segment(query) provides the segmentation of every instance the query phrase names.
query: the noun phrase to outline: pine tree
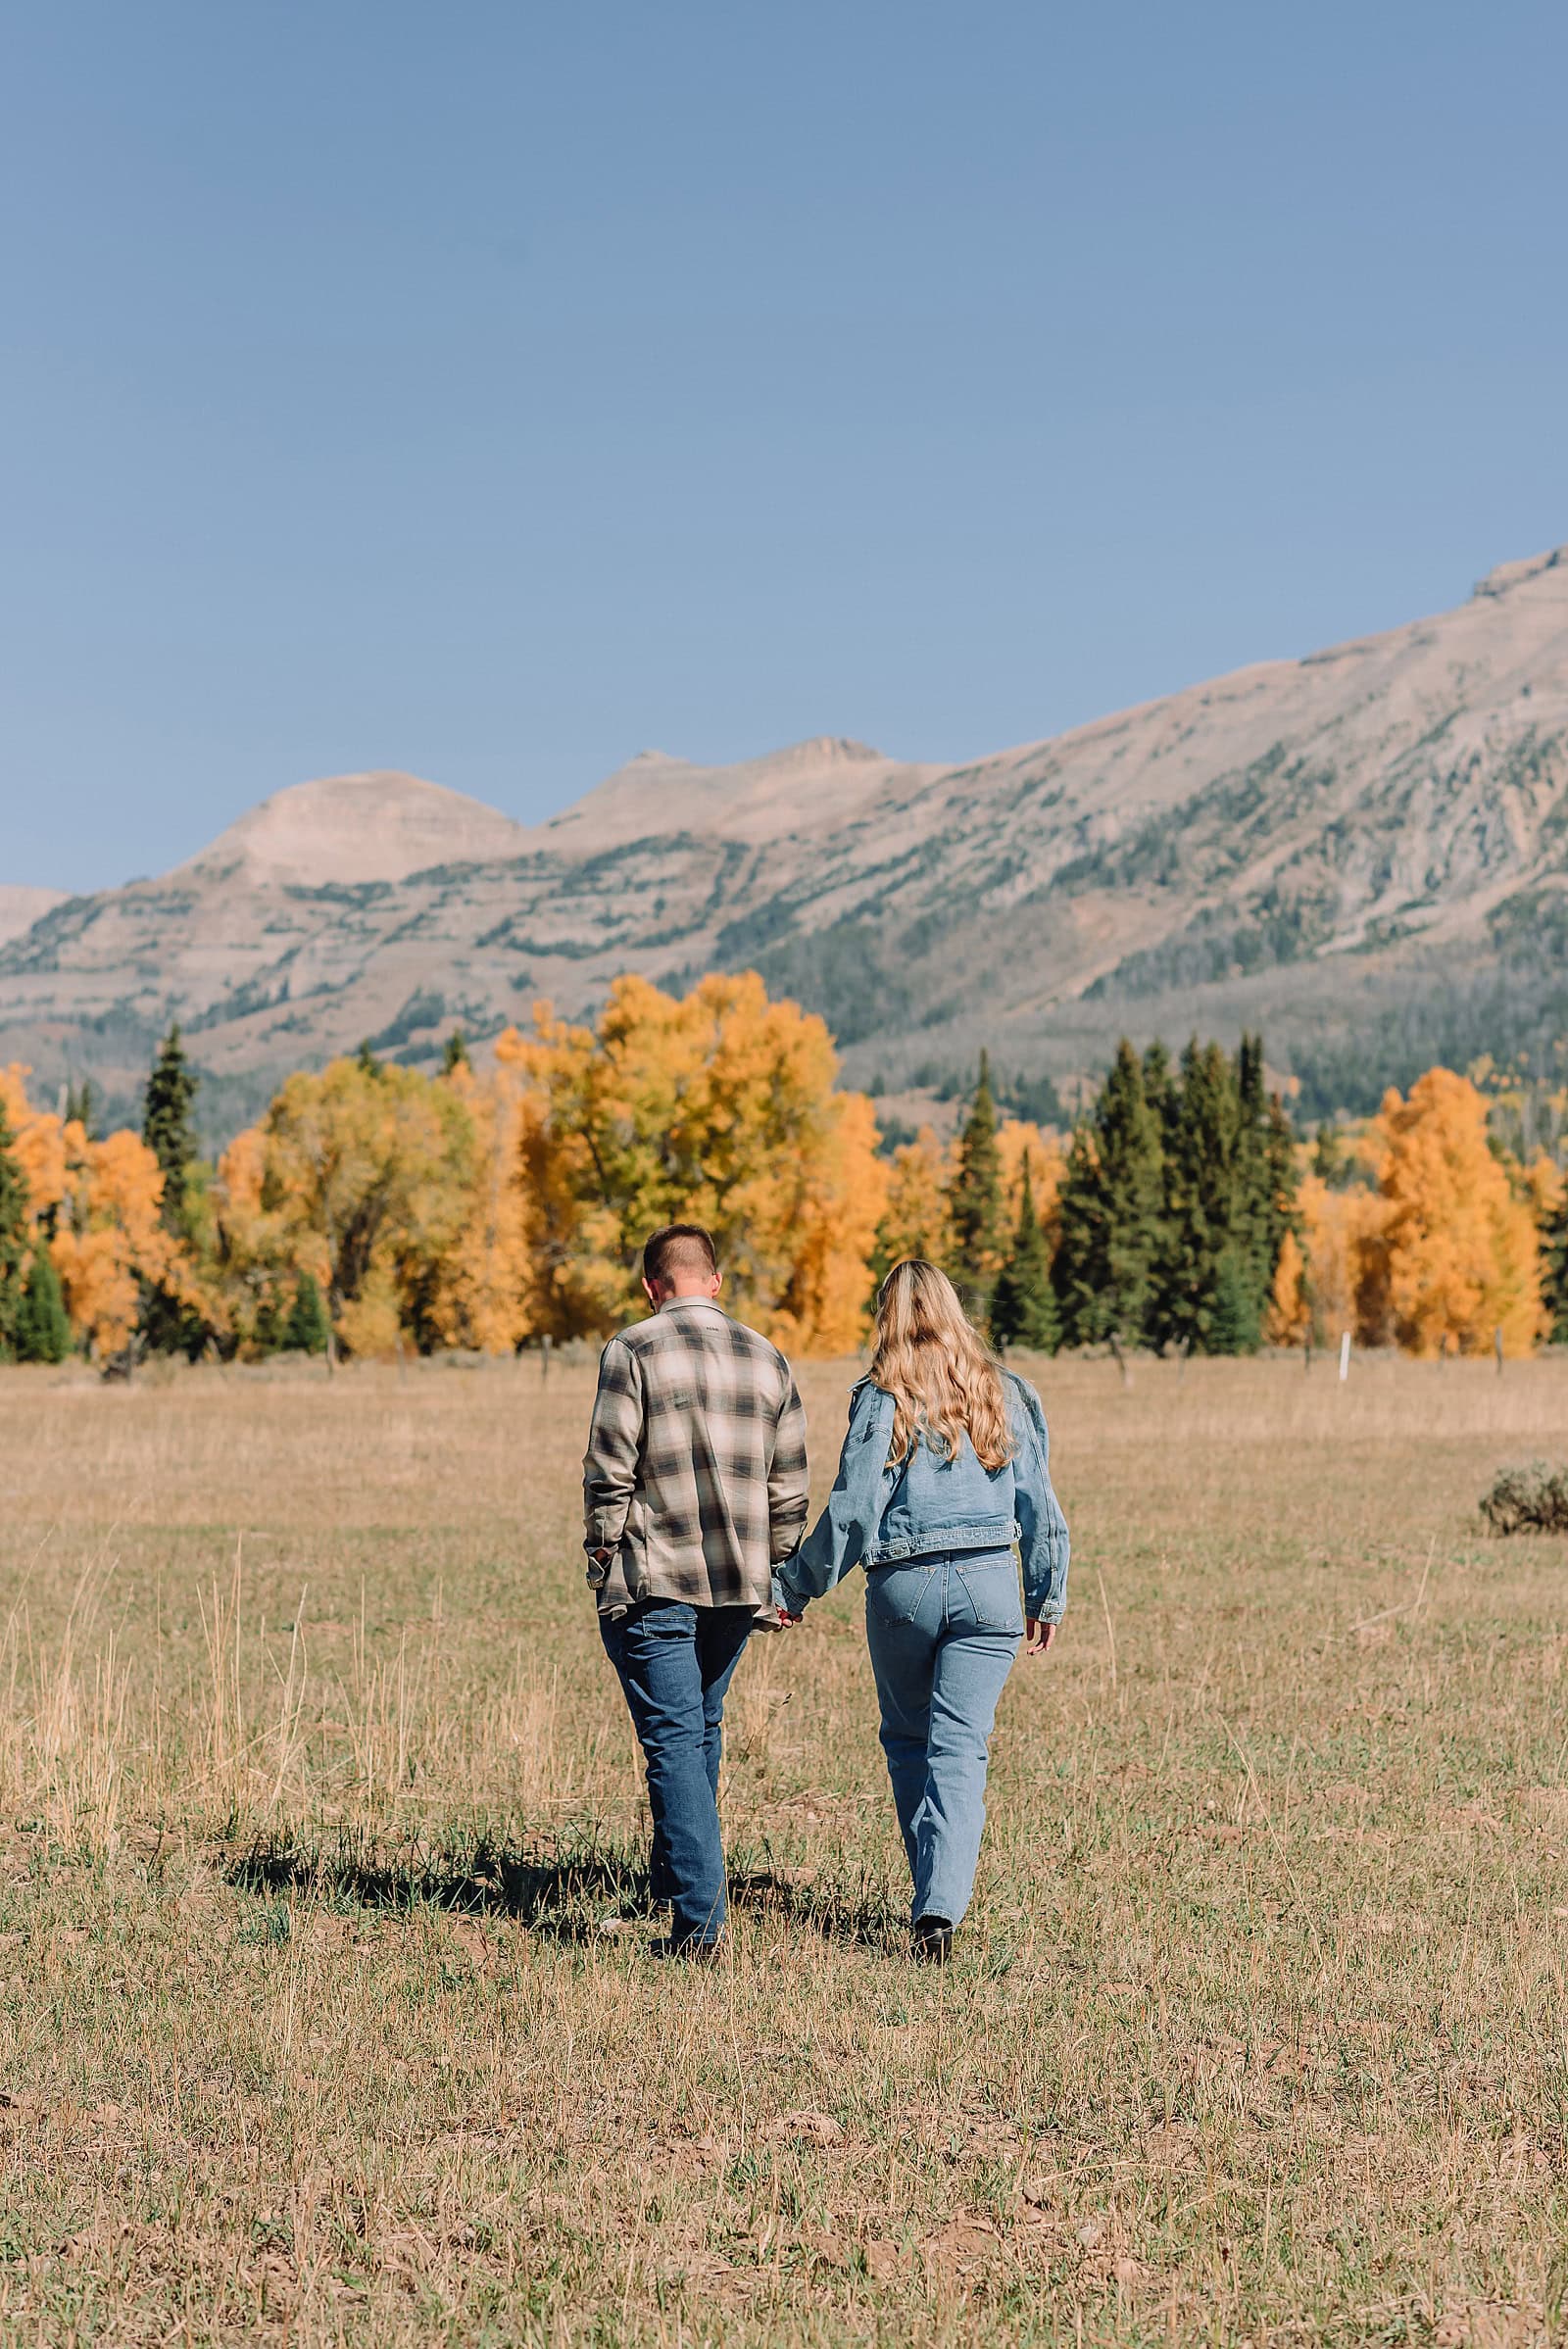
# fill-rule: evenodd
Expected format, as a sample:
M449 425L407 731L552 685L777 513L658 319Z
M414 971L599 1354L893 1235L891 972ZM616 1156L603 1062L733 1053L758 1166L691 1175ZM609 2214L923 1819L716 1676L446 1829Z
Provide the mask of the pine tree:
M80 1122L88 1142L102 1140L98 1127L98 1108L96 1095L90 1079L84 1078L78 1087L74 1080L68 1083L65 1110L65 1122Z
M312 1354L324 1353L328 1349L330 1326L318 1284L309 1271L301 1271L297 1277L293 1304L283 1331L282 1342L284 1347Z
M1236 1063L1237 1124L1236 1158L1236 1194L1232 1224L1241 1269L1254 1300L1256 1325L1260 1333L1287 1231L1296 1228L1298 1183L1295 1131L1278 1094L1266 1095L1262 1037L1243 1034Z
M1261 1317L1253 1283L1253 1268L1240 1247L1233 1244L1222 1249L1216 1264L1203 1349L1214 1355L1235 1355L1254 1353L1261 1340Z
M1164 1229L1155 1272L1152 1334L1157 1341L1209 1351L1223 1255L1240 1248L1241 1260L1225 1280L1253 1278L1248 1234L1238 1214L1238 1165L1241 1111L1236 1069L1218 1045L1200 1046L1195 1036L1183 1055L1179 1091L1169 1123L1165 1164Z
M1143 1058L1143 1077L1145 1097L1149 1109L1159 1125L1163 1141L1166 1122L1174 1108L1175 1086L1168 1052L1162 1041L1155 1039L1146 1050Z
M1343 1140L1337 1128L1332 1122L1325 1120L1319 1124L1313 1144L1312 1173L1330 1188L1338 1187L1346 1171L1347 1155Z
M357 1065L362 1074L375 1078L380 1072L380 1064L368 1038L363 1040L355 1056Z
M163 1217L167 1229L183 1236L189 1173L197 1155L192 1110L199 1081L186 1060L177 1023L172 1024L147 1083L143 1116L143 1139L154 1153L164 1175Z
M1062 1337L1068 1344L1093 1344L1118 1335L1134 1345L1144 1338L1152 1304L1152 1276L1159 1243L1163 1153L1160 1122L1147 1099L1144 1067L1130 1043L1123 1039L1098 1102L1074 1132L1058 1210L1060 1235L1054 1275ZM1156 1082L1165 1083L1156 1062Z
M998 1120L987 1052L981 1052L975 1099L959 1139L957 1165L951 1195L955 1251L954 1276L970 1312L982 1323L987 1317L991 1295L1005 1255L1001 1156L997 1140Z
M189 1241L193 1191L192 1179L197 1153L192 1112L199 1082L186 1057L176 1022L172 1024L147 1082L144 1103L142 1137L164 1176L160 1217L165 1230L180 1242ZM208 1333L203 1317L166 1287L157 1284L144 1290L140 1325L148 1346L159 1351L197 1354Z
M1564 1197L1543 1234L1543 1294L1544 1306L1550 1318L1550 1335L1554 1344L1568 1344L1568 1183L1564 1183Z
M15 1139L3 1099L0 1095L0 1360L15 1357L25 1290L24 1268L32 1247L29 1219L29 1196L14 1147Z
M21 1300L14 1336L15 1352L20 1360L56 1364L64 1360L73 1348L73 1335L60 1281L48 1249L41 1244L35 1245Z
M991 1332L999 1346L1018 1345L1036 1351L1054 1352L1059 1340L1060 1326L1053 1285L1050 1251L1036 1212L1030 1158L1024 1160L1018 1224L1010 1255L1000 1276L992 1299Z
M447 1039L443 1056L443 1074L451 1075L460 1067L466 1067L470 1065L466 1041L461 1029L454 1029Z

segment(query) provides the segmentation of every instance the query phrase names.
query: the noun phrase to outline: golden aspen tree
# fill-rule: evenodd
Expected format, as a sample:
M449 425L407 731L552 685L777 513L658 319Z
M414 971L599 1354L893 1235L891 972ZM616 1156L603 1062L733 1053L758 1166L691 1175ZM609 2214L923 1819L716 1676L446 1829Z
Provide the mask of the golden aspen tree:
M113 1352L126 1345L137 1327L144 1285L158 1283L195 1304L200 1300L196 1271L188 1253L161 1224L164 1177L154 1154L135 1133L122 1128L99 1141L90 1140L81 1122L34 1107L25 1092L26 1067L16 1063L0 1072L0 1085L39 1244L48 1248L74 1335L90 1351Z
M922 1257L944 1267L953 1259L954 1242L951 1199L955 1161L954 1145L942 1142L930 1126L922 1127L913 1142L902 1144L894 1150L889 1168L887 1198L877 1239L876 1261L883 1272L905 1257Z
M1367 1256L1382 1232L1388 1210L1380 1195L1362 1185L1341 1190L1313 1172L1302 1176L1298 1201L1301 1225L1302 1290L1309 1304L1311 1333L1319 1343L1334 1344L1348 1330L1361 1344L1389 1343L1389 1333L1368 1317L1368 1303L1364 1294ZM1295 1339L1281 1337L1277 1343L1297 1343Z
M144 1284L159 1284L171 1294L198 1301L194 1271L184 1250L161 1222L164 1176L154 1152L136 1133L121 1128L99 1141L89 1140L79 1120L65 1125L66 1180L50 1249L74 1329L90 1349L108 1353L126 1346L137 1326Z
M1057 1207L1065 1174L1066 1153L1058 1134L1046 1132L1031 1120L1004 1119L999 1126L997 1139L1002 1170L1004 1203L1009 1226L1015 1226L1020 1209L1025 1162L1029 1165L1036 1215L1048 1237L1054 1237Z
M1505 1352L1525 1354L1538 1345L1544 1325L1538 1230L1530 1201L1511 1184L1508 1170L1488 1144L1486 1101L1473 1082L1438 1067L1417 1081L1406 1100L1394 1090L1387 1095L1375 1130L1381 1152L1379 1189L1385 1211L1380 1230L1365 1244L1360 1294L1363 1322L1416 1354L1487 1351L1500 1330Z
M241 1338L254 1332L255 1300L270 1279L307 1270L324 1292L337 1340L350 1354L389 1353L406 1332L416 1343L435 1343L428 1310L472 1198L477 1144L470 1108L451 1086L402 1066L342 1058L318 1074L300 1073L286 1081L258 1128L237 1138L224 1154L219 1171L219 1244L238 1304L235 1324Z
M760 977L708 975L679 1001L635 975L615 982L596 1030L562 1022L541 1004L531 1038L510 1032L497 1042L497 1058L538 1099L524 1113L520 1142L533 1234L536 1326L563 1336L605 1332L638 1309L637 1266L643 1239L662 1222L692 1219L713 1231L725 1268L727 1297L738 1312L803 1349L835 1349L856 1343L864 1326L870 1249L887 1175L875 1152L875 1120L858 1097L834 1091L838 1060L824 1024L790 1002L770 1002Z
M0 1098L13 1138L13 1150L28 1193L30 1213L35 1221L57 1208L65 1194L67 1158L64 1119L56 1113L39 1110L29 1101L24 1085L31 1069L20 1062L0 1069Z
M426 1313L431 1334L442 1344L497 1354L513 1351L531 1331L533 1302L532 1207L522 1150L523 1132L538 1107L514 1066L501 1065L482 1079L466 1058L457 1056L439 1081L453 1091L469 1115L473 1144L467 1203L447 1248L437 1260Z

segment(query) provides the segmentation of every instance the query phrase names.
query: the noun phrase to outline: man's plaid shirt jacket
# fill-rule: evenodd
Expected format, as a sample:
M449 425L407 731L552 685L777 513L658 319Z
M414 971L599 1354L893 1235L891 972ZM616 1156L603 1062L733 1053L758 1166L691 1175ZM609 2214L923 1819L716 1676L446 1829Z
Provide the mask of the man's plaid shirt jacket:
M808 1497L805 1414L789 1365L777 1348L707 1298L668 1299L658 1313L618 1334L605 1346L584 1470L585 1547L613 1552L607 1567L589 1563L601 1611L614 1613L647 1598L677 1600L708 1608L746 1606L760 1614L770 1611L772 1567L794 1553L806 1527Z

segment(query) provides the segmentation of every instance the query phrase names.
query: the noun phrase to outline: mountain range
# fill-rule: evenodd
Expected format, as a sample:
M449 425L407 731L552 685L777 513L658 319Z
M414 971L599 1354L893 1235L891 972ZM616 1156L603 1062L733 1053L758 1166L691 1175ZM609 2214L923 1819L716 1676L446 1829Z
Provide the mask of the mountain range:
M590 1010L623 969L679 989L704 969L751 967L829 1019L852 1080L880 1091L897 1120L963 1085L984 1042L1018 1098L1063 1093L1103 1064L1115 1039L1264 1029L1272 1068L1297 1079L1308 1114L1362 1107L1435 1059L1529 1053L1545 1067L1568 1034L1568 548L1494 569L1457 610L1298 659L1255 665L1059 735L958 765L899 761L855 741L824 737L741 764L710 768L647 751L559 816L535 828L400 772L339 776L280 790L172 873L84 897L0 887L0 1058L31 1062L44 1088L86 1074L123 1114L167 1022L178 1016L201 1073L212 1139L254 1114L282 1074L359 1046L431 1063L455 1024L478 1042L545 997L572 1015Z

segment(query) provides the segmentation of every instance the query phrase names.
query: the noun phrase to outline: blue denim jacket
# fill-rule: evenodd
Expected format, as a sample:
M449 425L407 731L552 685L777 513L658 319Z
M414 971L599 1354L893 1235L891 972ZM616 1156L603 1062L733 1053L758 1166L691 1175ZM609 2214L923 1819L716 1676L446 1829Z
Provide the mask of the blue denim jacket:
M894 1416L894 1399L867 1378L855 1387L837 1479L827 1506L797 1553L774 1572L774 1599L792 1615L828 1590L858 1561L868 1568L933 1553L1020 1547L1026 1610L1031 1617L1056 1623L1063 1613L1070 1545L1067 1526L1050 1481L1048 1425L1036 1394L1022 1379L1004 1371L1014 1448L1012 1456L994 1471L984 1469L965 1435L956 1457L950 1461L926 1439L897 1467L888 1462Z

